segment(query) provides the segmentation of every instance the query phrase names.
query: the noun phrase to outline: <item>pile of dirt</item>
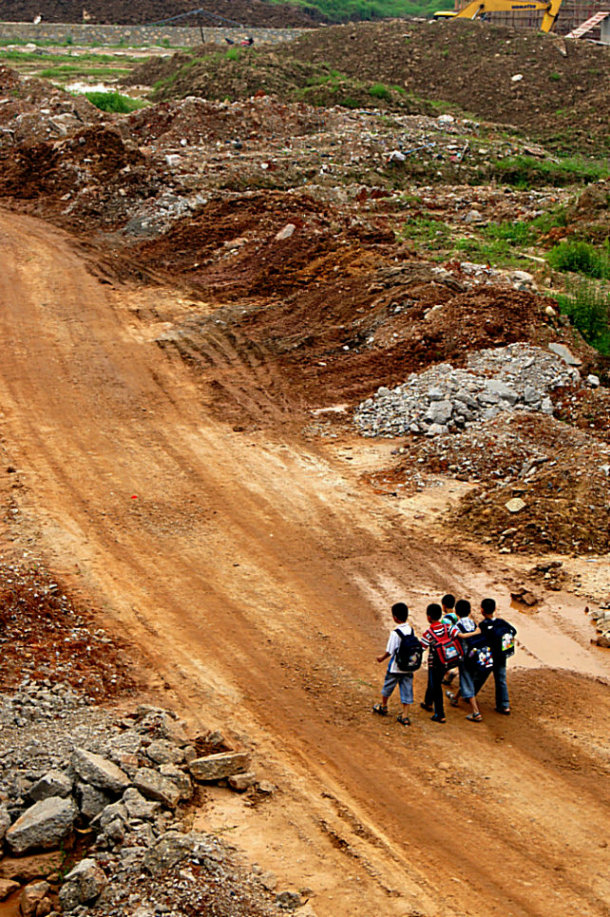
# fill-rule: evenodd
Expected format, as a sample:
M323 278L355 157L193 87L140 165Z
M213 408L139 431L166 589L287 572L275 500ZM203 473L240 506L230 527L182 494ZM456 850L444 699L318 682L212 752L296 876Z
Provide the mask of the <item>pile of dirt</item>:
M276 193L236 197L221 208L214 204L202 207L195 220L186 220L160 239L135 248L129 260L183 273L196 296L236 301L236 305L217 309L212 316L193 317L163 336L163 341L182 352L211 381L220 382L205 355L212 341L223 335L245 361L251 348L259 349L283 381L286 398L311 410L341 404L352 405L374 393L380 385L399 385L409 373L445 361L463 365L468 351L501 346L518 341L543 342L561 337L546 310L548 302L541 296L498 284L485 286L456 272L421 261L392 239L302 195ZM223 383L231 372L223 367Z
M573 441L555 452L553 460L539 469L531 478L517 483L502 484L491 490L478 490L462 499L458 508L449 522L478 540L496 543L500 548L519 553L543 552L576 553L607 553L610 542L610 509L607 499L610 462L610 450L594 440L579 442ZM517 512L509 510L515 500L523 501L523 508Z
M152 96L155 101L200 96L206 99L247 99L258 94L270 94L287 101L304 101L317 105L344 105L349 108L366 107L374 104L376 108L413 113L433 112L432 105L393 89L384 89L381 95L373 97L371 93L375 80L363 81L358 74L347 76L340 74L329 65L322 63L311 63L282 55L273 50L242 49L220 50L214 45L200 48L191 53L180 53L168 59L147 62L133 71L124 81L124 85L154 85L155 89Z
M427 439L412 437L398 451L402 457L394 469L370 477L370 484L386 492L393 489L408 493L424 486L427 476L439 474L480 485L460 500L446 520L450 526L488 544L494 544L504 552L531 553L606 553L610 540L610 508L607 497L610 472L610 447L593 436L571 427L555 418L527 413L513 413L476 425L457 435L445 435ZM600 412L607 411L607 397L599 389L590 394Z
M130 117L119 122L117 126L123 136L149 148L154 148L160 143L166 148L188 145L209 145L231 141L269 143L315 133L328 128L328 119L324 113L303 104L288 106L266 97L252 100L249 104L231 104L219 105L200 98L190 97L181 102L164 102L133 113Z
M26 676L35 680L48 679L70 685L97 701L135 687L134 675L123 644L98 627L91 609L80 607L60 581L51 577L39 564L0 561L0 682L5 690L15 689Z
M382 81L428 99L444 100L479 118L514 126L554 147L571 152L607 153L610 147L604 103L610 90L610 49L587 42L567 42L553 35L514 30L485 23L459 20L432 24L396 22L350 24L316 31L280 48L278 54L291 58L335 67L346 75L365 81Z
M3 0L2 17L4 21L31 21L40 14L45 22L78 23L84 20L91 23L135 25L159 22L198 9L198 5L190 0L139 0L135 3L124 0L33 0ZM314 28L327 19L315 8L281 3L273 3L266 0L212 0L205 4L205 12L216 15L201 17L202 25L225 25L227 20L246 26L276 28ZM198 25L199 19L194 16L174 21L168 25Z

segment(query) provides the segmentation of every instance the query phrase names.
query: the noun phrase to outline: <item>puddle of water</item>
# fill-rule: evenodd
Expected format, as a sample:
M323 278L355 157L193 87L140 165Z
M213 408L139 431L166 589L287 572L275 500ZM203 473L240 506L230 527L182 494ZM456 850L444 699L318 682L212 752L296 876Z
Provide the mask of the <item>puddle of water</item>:
M20 917L19 903L21 891L16 892L3 902L0 902L0 917Z
M68 84L64 87L66 91L82 94L89 92L114 92L118 88L114 85L109 85L101 83L94 84L76 81Z

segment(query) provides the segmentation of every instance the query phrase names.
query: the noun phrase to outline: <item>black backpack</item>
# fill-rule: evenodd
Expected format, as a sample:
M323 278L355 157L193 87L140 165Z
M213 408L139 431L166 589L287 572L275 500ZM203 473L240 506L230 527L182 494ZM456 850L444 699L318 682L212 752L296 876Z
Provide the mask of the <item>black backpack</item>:
M466 650L468 663L478 669L486 670L492 668L493 664L493 655L486 635L482 634L476 634L475 636L464 642Z
M422 645L413 632L405 634L397 627L394 632L399 636L401 642L394 655L394 660L398 668L404 672L413 672L420 668L422 663L423 649Z
M495 619L493 622L493 635L490 641L492 650L494 657L503 661L513 655L515 651L515 641L516 629L503 619Z

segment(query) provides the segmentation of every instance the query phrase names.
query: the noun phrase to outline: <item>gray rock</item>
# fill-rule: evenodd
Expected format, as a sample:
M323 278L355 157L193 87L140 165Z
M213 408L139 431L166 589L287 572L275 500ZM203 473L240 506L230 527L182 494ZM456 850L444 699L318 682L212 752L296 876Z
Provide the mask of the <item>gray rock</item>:
M100 894L107 883L106 876L95 860L87 858L80 861L67 875L59 894L61 904L64 911L71 911L80 905L94 901Z
M548 346L549 349L563 360L567 365L576 367L582 365L582 361L573 355L569 349L569 348L562 344L554 342L551 342Z
M69 798L50 797L34 804L6 831L6 840L13 853L20 854L36 848L48 849L57 846L69 833L78 814L78 810L73 800Z
M122 802L127 812L130 819L136 819L153 820L160 810L161 806L159 802L146 800L142 794L134 787L131 787L126 790L122 798Z
M543 414L553 415L554 411L553 401L549 397L545 397L541 403L541 410Z
M104 831L105 839L113 845L120 844L125 840L126 830L125 824L121 818L116 818L104 827Z
M506 502L505 507L508 511L514 514L519 512L524 509L527 505L525 501L520 498L516 497Z
M70 795L72 791L72 780L65 774L57 770L52 770L47 773L30 788L29 793L30 798L35 801L39 801L51 797L66 797Z
M190 744L189 743L184 725L178 720L171 716L167 711L153 709L140 720L137 727L138 731L144 734L152 734L181 746Z
M488 391L498 395L500 399L508 402L512 405L517 401L518 397L517 393L510 387L500 380L490 380L487 387Z
M300 908L302 903L302 899L299 892L284 891L276 895L275 901L280 908L288 910L294 910Z
M149 768L140 768L136 773L134 780L134 785L146 798L156 800L170 808L175 808L180 799L180 794L178 789L173 781Z
M84 782L99 788L119 793L124 791L130 784L130 778L112 762L100 756L81 748L75 748L72 757L72 765L74 769Z
M229 786L237 792L243 792L255 784L256 777L255 772L248 772L239 774L229 777L228 780Z
M161 739L151 743L146 750L146 754L149 759L158 764L176 764L181 763L184 759L184 754L183 750L167 740Z
M80 782L77 786L77 791L80 802L80 811L87 819L93 819L103 811L111 802L111 798L101 790Z
M598 376L594 374L589 374L586 380L588 385L593 388L596 388L600 386L600 380Z
M428 398L430 402L436 402L444 400L445 395L442 389L438 388L430 388L427 393Z
M446 424L451 418L453 411L453 407L451 402L447 400L443 400L441 401L433 402L428 409L425 415L425 419L437 424Z
M179 862L189 856L193 852L194 843L192 835L175 832L166 832L159 840L152 849L148 850L145 856L143 866L153 875L158 875L170 869Z
M10 827L11 821L9 813L7 808L4 803L0 803L0 847L1 849L2 842L9 827Z
M120 802L116 802L106 806L100 814L93 819L91 823L92 827L105 829L110 824L117 819L126 823L129 817L126 806Z
M182 770L174 765L166 764L159 768L161 775L167 778L173 782L179 791L181 800L188 800L192 798L193 794L193 785L190 776Z
M473 408L477 408L477 403L470 393L463 389L459 389L454 397L456 401L461 402L469 407Z
M249 756L245 753L231 752L227 753L219 753L196 759L189 764L189 769L194 779L202 782L219 780L248 770L249 762Z

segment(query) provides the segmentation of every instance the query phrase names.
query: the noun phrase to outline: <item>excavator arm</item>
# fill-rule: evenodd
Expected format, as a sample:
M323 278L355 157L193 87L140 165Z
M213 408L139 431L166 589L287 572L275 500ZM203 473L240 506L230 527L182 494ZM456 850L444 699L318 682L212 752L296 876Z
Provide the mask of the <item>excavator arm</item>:
M543 11L544 15L541 24L541 31L548 32L552 29L558 15L562 0L522 0L473 0L456 14L455 18L466 18L473 19L482 14L492 12L533 11Z

